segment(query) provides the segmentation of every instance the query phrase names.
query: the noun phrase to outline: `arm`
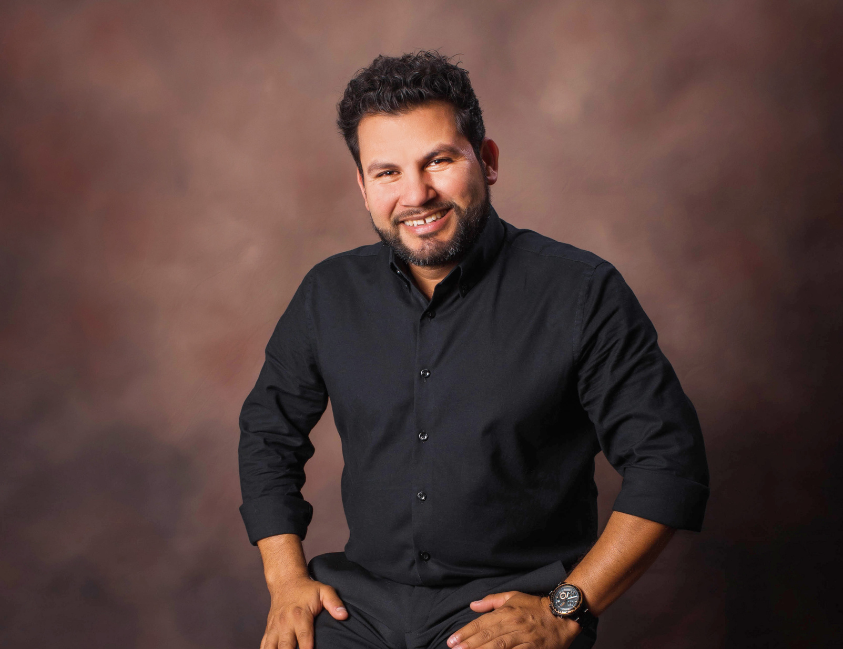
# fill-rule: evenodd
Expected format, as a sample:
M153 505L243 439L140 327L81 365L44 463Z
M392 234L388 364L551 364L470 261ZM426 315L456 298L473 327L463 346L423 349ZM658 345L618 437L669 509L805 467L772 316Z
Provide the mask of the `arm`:
M313 277L309 274L301 283L277 324L266 346L265 359L254 387L246 398L240 414L239 469L243 503L240 510L251 544L257 544L258 539L281 534L296 534L303 540L312 517L312 506L302 497L301 489L305 481L304 465L312 456L315 450L309 438L310 432L327 408L328 394L317 361L309 311L309 287Z
M611 515L604 531L591 549L565 580L583 590L589 608L594 615L599 615L637 580L652 564L673 536L675 529L653 521L615 511ZM549 607L548 598L544 596L545 604Z
M700 425L694 408L682 389L673 368L659 348L656 330L619 272L606 261L593 268L579 295L578 319L581 324L573 342L578 396L593 425L598 443L611 464L625 477L606 530L566 580L580 587L591 610L598 615L638 579L668 542L674 529L700 530L708 496L708 470ZM465 649L510 647L531 642L538 646L567 647L580 630L577 622L556 618L550 612L547 599L514 592L491 594L470 608L486 613L458 631L449 646Z
M325 608L335 619L342 620L347 618L347 611L334 588L310 578L300 538L297 534L284 534L260 539L257 543L262 557L266 581L271 597L271 605L261 649L290 648L313 649L314 643L313 618Z
M271 596L271 605L261 649L295 648L313 649L313 618L325 607L335 619L345 619L347 614L335 590L310 578L301 544L312 516L312 506L302 498L301 489L305 481L304 466L315 451L308 435L327 407L328 394L318 365L309 312L309 286L313 275L308 275L299 287L277 325L266 347L266 357L255 386L244 403L240 417L239 469L243 504L240 509L251 542L257 545L262 557L267 585Z
M592 548L565 580L582 589L589 609L598 616L640 577L655 560L673 535L675 529L649 520L616 511L612 513L604 531ZM556 618L551 612L548 595L540 597L514 591L490 594L469 606L472 610L483 613L495 611L493 615L481 616L452 635L446 644L453 649L503 649L529 643L544 646L566 648L582 630L574 620ZM501 639L505 644L496 644Z

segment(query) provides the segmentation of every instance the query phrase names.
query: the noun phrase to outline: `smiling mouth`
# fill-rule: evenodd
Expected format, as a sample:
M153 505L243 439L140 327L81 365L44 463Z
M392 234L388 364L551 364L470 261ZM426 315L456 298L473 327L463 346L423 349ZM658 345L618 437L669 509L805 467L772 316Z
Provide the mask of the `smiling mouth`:
M415 227L423 225L437 221L442 218L446 215L450 208L440 211L427 217L423 219L408 219L402 222L404 224L408 226Z

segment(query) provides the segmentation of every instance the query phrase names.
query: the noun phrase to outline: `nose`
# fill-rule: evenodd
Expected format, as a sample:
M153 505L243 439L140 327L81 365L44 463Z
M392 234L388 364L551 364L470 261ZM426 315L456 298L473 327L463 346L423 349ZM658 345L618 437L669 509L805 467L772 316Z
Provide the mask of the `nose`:
M423 172L407 173L402 179L402 188L400 200L402 206L407 207L420 207L426 204L436 197L437 192L429 181L427 174Z

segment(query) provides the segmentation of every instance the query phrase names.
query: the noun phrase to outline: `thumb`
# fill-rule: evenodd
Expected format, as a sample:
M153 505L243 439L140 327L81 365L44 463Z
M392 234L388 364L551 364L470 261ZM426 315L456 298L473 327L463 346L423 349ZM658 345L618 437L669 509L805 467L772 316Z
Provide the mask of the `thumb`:
M324 586L320 591L320 599L323 607L336 619L344 619L349 615L342 601L333 587L329 586Z
M470 608L475 611L480 612L487 612L498 608L504 605L512 596L516 594L516 591L509 591L507 592L490 594L479 600L470 603Z

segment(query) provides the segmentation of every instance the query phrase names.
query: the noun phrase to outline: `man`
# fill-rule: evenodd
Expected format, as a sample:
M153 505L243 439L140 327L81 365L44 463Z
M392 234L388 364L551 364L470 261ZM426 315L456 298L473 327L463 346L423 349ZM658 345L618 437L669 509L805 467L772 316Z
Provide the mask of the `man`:
M339 106L339 125L357 166L357 181L381 242L331 256L308 271L268 342L264 366L241 414L240 462L244 520L251 542L259 546L272 601L262 648L338 649L408 647L490 648L593 646L597 617L647 569L677 529L700 530L708 494L708 473L699 421L671 366L658 347L656 331L616 268L596 255L507 223L491 207L489 189L498 179L498 146L485 135L480 108L465 71L434 52L379 58L352 79ZM305 479L303 466L315 451L307 436L326 408L329 395L343 450L342 496L350 533L345 551L320 555L306 562L301 545L313 511L299 493ZM605 530L598 540L594 456L601 450L625 479Z

